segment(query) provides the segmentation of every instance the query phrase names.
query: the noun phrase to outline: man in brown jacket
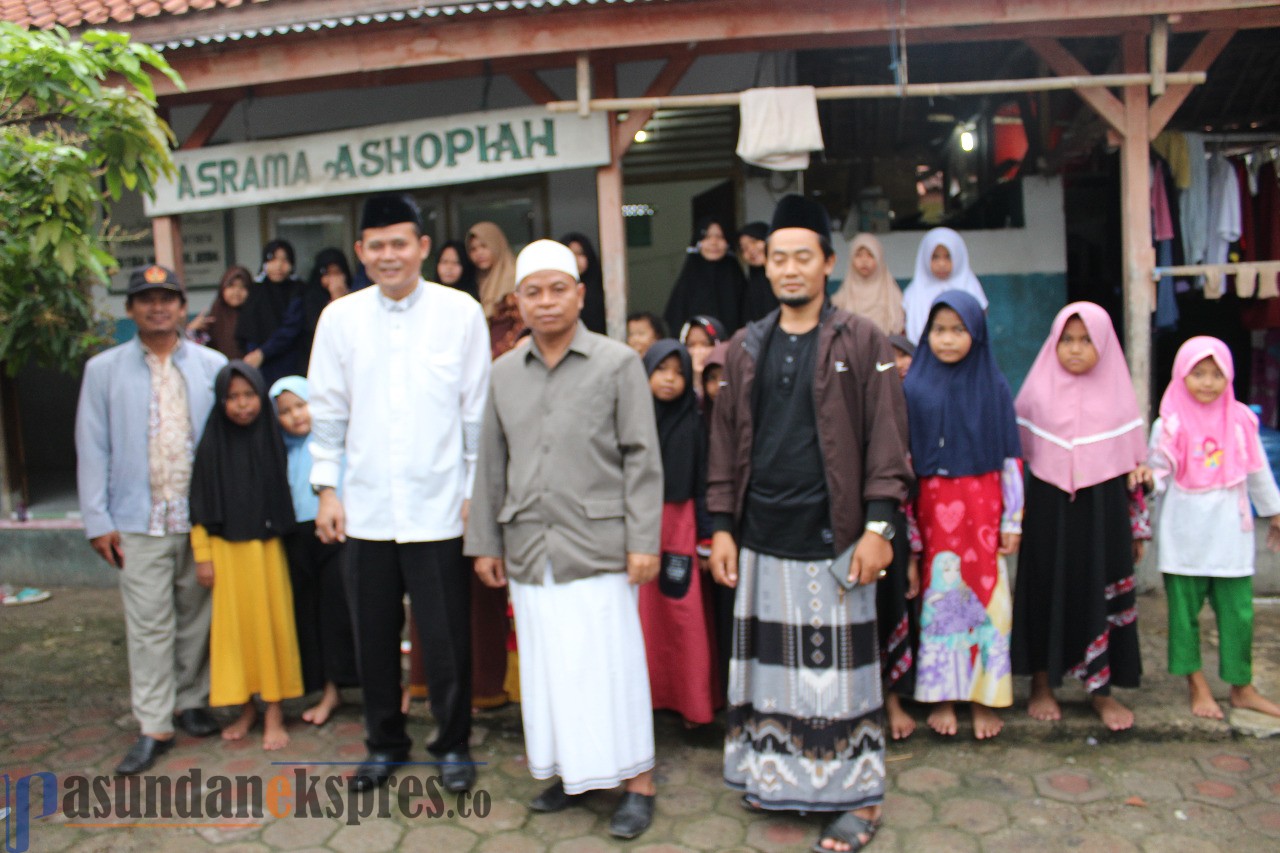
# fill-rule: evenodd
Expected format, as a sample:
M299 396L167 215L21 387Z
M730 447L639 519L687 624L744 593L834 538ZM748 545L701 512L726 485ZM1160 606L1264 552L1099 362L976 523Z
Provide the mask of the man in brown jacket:
M884 791L884 742L880 672L876 649L875 583L892 561L893 518L911 483L905 403L890 344L873 323L829 305L824 288L835 261L826 211L816 203L794 195L783 198L775 212L767 246L766 272L781 308L738 332L729 343L721 387L714 410L710 445L707 505L716 523L710 563L717 582L737 588L724 771L727 784L742 791L749 807L779 810L829 811L839 814L822 832L820 847L833 850L862 849L878 830Z

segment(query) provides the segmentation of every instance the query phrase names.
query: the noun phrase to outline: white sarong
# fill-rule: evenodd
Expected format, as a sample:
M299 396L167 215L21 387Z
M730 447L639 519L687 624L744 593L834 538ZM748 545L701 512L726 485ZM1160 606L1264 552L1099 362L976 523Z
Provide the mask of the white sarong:
M522 714L529 770L535 779L560 777L568 794L613 787L653 767L655 753L649 680L637 603L639 590L629 583L625 572L604 573L556 585L548 563L543 585L510 582L519 649Z

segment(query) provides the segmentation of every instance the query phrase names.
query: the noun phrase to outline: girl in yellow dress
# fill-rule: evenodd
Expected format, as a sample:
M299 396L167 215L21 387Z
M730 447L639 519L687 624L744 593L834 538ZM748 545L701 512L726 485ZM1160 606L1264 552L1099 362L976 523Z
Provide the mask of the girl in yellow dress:
M242 739L256 721L255 693L265 704L263 748L270 751L283 748L289 743L280 702L304 694L287 563L281 537L295 525L282 438L275 426L262 374L242 361L233 361L221 370L215 382L216 401L195 456L191 490L192 544L199 582L213 590L210 648L210 706L243 706L239 718L221 731L224 740Z

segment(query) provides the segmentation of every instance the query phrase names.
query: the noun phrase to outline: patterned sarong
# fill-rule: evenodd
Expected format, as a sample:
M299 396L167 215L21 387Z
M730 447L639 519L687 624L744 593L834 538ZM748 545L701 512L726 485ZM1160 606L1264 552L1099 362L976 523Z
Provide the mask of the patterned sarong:
M724 776L728 786L745 791L748 801L763 808L820 811L844 811L880 804L884 798L885 778L881 677L878 653L874 586L858 586L842 594L830 570L831 560L803 561L772 557L743 548L740 554L734 621L734 646L730 666Z

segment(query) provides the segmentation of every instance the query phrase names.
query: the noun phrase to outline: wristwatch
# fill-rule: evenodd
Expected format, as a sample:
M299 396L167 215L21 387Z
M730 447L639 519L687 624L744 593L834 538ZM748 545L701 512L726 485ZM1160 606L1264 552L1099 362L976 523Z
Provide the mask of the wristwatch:
M312 484L311 489L314 495L319 496L323 491L328 490L335 489L335 486L327 485L320 485Z
M887 541L892 541L896 533L894 526L889 521L870 521L865 524L865 529L882 537Z

